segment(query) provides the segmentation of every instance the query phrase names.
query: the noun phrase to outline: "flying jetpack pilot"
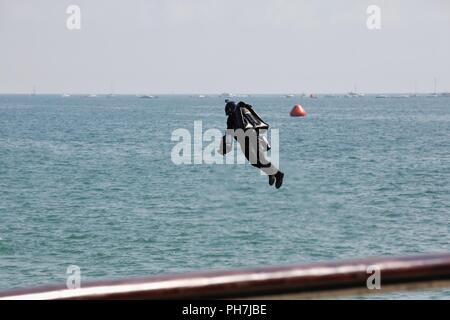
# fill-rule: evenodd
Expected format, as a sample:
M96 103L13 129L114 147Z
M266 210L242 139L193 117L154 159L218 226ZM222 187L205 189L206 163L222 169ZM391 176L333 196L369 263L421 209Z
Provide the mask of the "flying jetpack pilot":
M232 144L233 138L239 142L242 151L246 158L252 165L265 173L269 178L269 186L274 184L277 189L281 187L283 182L284 174L279 170L269 161L265 158L265 152L270 150L270 145L265 136L261 134L269 129L269 125L262 120L254 110L252 106L243 102L236 103L232 101L226 100L225 113L227 117L227 133L223 137L219 152L224 155L228 153L232 150Z

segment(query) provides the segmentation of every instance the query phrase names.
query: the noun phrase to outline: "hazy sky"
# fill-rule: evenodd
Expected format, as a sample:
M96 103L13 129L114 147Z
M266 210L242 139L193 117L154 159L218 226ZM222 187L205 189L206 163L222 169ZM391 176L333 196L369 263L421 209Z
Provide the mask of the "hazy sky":
M415 80L420 92L433 92L433 78L437 77L438 91L450 91L450 0L347 0L333 1L309 0L38 0L0 0L0 93L30 93L35 84L38 93L109 93L112 82L115 93L255 93L348 92L356 84L359 92L413 92ZM69 31L66 26L68 5L78 5L81 9L81 30ZM381 8L381 30L368 30L366 8L373 3Z

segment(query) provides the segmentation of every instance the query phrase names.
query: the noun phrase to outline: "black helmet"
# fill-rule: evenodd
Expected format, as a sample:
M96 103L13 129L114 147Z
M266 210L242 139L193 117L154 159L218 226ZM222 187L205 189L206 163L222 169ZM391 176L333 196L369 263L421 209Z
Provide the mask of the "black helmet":
M231 115L234 111L236 107L236 103L233 101L225 100L226 103L225 108L225 113L227 116Z

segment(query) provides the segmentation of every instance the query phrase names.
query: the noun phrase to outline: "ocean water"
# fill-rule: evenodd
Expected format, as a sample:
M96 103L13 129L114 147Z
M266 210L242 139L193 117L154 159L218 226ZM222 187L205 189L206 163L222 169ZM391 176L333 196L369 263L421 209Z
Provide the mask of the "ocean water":
M225 127L223 98L213 97L161 96L157 99L140 99L134 96L98 97L23 96L3 95L0 99L0 290L66 282L66 267L77 264L81 269L82 281L86 281L189 271L274 265L375 256L406 255L450 251L450 97L429 98L379 99L369 96L362 98L285 98L277 96L256 96L245 98L272 127L280 130L280 163L286 179L280 191L269 186L266 178L250 165L174 165L171 159L173 129L184 128L193 131L194 121L202 120L204 129ZM386 298L450 298L450 290L434 290L425 292L379 295ZM291 118L288 113L293 104L300 102L309 114L306 118Z

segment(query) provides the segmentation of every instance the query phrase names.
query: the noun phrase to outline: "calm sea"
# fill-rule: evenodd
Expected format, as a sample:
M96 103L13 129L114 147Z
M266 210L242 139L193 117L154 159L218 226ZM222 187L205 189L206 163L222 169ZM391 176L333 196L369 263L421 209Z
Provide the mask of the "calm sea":
M285 185L279 190L269 187L267 178L248 165L174 165L171 160L173 129L184 128L193 131L194 121L203 120L203 130L225 127L223 99L217 97L161 96L157 99L140 99L134 96L98 97L25 96L3 95L0 99L0 290L66 282L66 267L77 264L81 269L82 281L200 270L273 265L374 256L405 255L450 251L450 97L378 98L373 97L355 98L332 97L316 99L273 96L254 96L245 98L272 127L280 130L281 167L285 174ZM388 298L450 298L450 291L439 290L428 292L383 295ZM301 103L308 113L307 118L291 118L288 113L294 103Z

